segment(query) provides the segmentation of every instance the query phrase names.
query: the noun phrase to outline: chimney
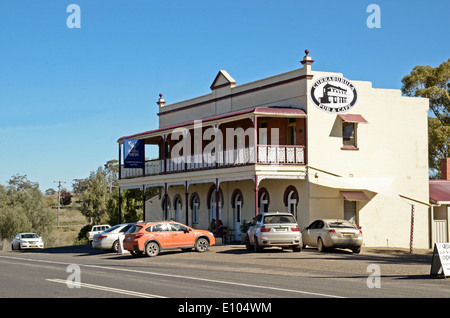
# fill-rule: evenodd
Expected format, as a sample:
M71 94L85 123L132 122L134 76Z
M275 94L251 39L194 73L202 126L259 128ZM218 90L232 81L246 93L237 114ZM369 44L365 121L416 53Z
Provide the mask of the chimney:
M441 179L444 180L450 180L450 158L442 158L441 161Z

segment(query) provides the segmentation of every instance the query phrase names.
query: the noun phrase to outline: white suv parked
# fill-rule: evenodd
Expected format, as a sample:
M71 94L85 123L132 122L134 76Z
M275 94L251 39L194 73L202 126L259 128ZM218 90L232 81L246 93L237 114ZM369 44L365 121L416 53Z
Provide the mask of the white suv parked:
M246 245L248 250L253 250L259 253L265 247L273 247L292 248L293 251L298 252L302 251L302 236L298 225L293 215L285 212L271 212L257 215L254 221L248 230L247 233Z
M94 225L91 230L92 231L88 232L88 236L89 242L92 242L95 234L100 233L110 228L110 225L106 225L108 224L104 225Z

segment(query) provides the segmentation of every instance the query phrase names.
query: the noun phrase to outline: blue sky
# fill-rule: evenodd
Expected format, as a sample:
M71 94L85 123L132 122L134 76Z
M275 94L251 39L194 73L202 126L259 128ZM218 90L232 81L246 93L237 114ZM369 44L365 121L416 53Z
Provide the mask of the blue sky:
M319 0L315 1L291 0L228 0L224 1L202 0L1 0L0 6L0 183L5 184L14 174L26 174L30 180L39 183L41 190L56 186L53 181L62 180L70 190L73 179L86 177L107 161L118 157L117 139L123 136L158 128L157 101L159 93L163 93L167 104L209 93L209 87L219 69L226 69L236 80L238 85L298 68L306 48L314 59L313 70L342 72L347 79L372 81L374 87L401 88L401 78L418 65L436 66L450 58L449 20L450 1ZM81 29L68 29L66 21L70 14L65 11L72 2L81 8ZM367 5L378 4L381 10L381 28L367 28Z

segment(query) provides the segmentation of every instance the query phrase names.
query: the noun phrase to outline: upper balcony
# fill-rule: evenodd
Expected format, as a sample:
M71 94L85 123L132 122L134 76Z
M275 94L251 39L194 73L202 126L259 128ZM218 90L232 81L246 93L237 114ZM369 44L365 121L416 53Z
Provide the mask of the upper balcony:
M252 109L222 115L197 121L159 129L126 137L119 139L119 159L122 164L121 145L125 139L144 139L146 147L157 146L156 153L157 159L146 160L143 168L124 168L121 163L119 175L120 179L138 178L151 176L207 170L238 167L248 165L305 165L307 161L306 144L306 114L301 108L274 107L257 107Z
M160 159L146 160L144 172L141 168L124 168L121 164L121 172L120 176L122 179L157 175L170 173L174 173L231 167L235 167L245 165L260 164L305 165L305 147L292 145L257 145L257 155L255 159L254 147L250 147L223 151L217 153L182 156L172 158Z

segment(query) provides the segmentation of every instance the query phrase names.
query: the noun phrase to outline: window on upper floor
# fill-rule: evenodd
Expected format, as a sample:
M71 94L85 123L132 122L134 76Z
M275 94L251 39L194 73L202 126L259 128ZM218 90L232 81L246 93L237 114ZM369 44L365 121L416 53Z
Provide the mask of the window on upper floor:
M348 122L344 122L343 121L342 126L343 147L352 147L356 148L357 146L356 139L357 125L356 123Z

